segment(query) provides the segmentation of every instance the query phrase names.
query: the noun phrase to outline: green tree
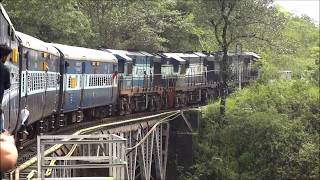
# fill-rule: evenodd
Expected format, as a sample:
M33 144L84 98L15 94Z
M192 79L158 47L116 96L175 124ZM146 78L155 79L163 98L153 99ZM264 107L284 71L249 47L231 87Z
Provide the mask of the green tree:
M211 28L214 33L217 43L223 53L223 56L220 64L221 70L221 80L220 93L221 97L220 104L220 113L224 114L225 110L228 74L227 53L234 44L242 40L254 39L258 40L269 41L270 36L276 34L278 28L276 18L275 8L271 6L272 0L242 0L238 1L228 0L219 0L213 1L207 0L203 0L196 10L200 23L201 23Z
M192 19L188 14L183 14L179 9L178 11L176 2L167 0L163 1L156 0L150 1L112 1L100 0L98 1L82 0L77 2L81 10L89 16L95 36L95 40L94 45L107 48L124 49L131 49L144 50L152 52L169 50L173 51L194 49L198 41L191 41L193 38L191 29L193 28Z
M51 0L47 1L39 0L32 0L28 1L22 0L11 0L9 1L4 1L4 5L8 13L11 18L16 29L17 30L30 35L41 39L48 42L54 42L68 44L70 45L87 46L87 41L92 35L89 21L86 15L84 14L76 8L76 0Z
M311 70L319 66L315 64L319 58L319 45L320 47L319 38L319 28L309 18L305 17L298 17L285 11L278 7L277 6L278 13L281 18L283 25L281 30L276 38L272 39L273 46L257 45L255 42L251 43L246 43L246 46L259 52L262 57L263 64L260 75L262 75L261 82L265 82L276 79L280 76L279 72L285 70L292 71L293 77L295 79L307 78L311 75L309 74L315 71Z

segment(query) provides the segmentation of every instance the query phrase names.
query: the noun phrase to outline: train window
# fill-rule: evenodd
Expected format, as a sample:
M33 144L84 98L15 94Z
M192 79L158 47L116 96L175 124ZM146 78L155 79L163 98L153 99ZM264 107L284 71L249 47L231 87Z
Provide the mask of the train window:
M113 75L107 74L92 74L94 75L89 75L88 78L89 78L89 82L88 86L91 87L101 87L111 85L111 76Z
M92 86L92 78L89 74L89 87Z
M96 79L95 86L99 86L99 82L100 78L97 74L96 77Z
M181 67L181 74L185 74L186 72L186 67L187 66L183 65Z
M24 57L26 61L29 61L29 51L27 51L24 53Z
M109 74L110 72L110 68L109 64L106 64L102 63L101 66L105 71L103 72ZM101 69L100 67L99 69Z
M107 64L108 68L108 74L112 74L113 73L114 65L112 64Z
M68 68L70 64L67 62L65 62L65 69L67 69Z
M128 73L129 75L132 74L133 67L133 63L128 63Z
M178 73L179 71L179 64L175 64L173 67L173 71L174 73Z
M136 59L134 57L132 60L132 64L135 65L136 63Z
M115 64L113 64L113 68L111 72L113 72L118 71L119 73L118 68L119 67Z
M99 84L99 86L103 86L104 84L104 76L103 75L99 75L99 81L100 79Z
M125 69L125 62L123 60L119 60L118 67L118 72L120 73L124 73Z

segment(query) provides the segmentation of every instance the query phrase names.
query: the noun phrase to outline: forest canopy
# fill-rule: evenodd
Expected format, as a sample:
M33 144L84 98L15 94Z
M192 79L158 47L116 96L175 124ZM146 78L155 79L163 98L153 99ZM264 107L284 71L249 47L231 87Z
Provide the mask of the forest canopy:
M5 0L3 3L14 25L17 30L36 37L45 41L95 48L134 49L153 52L160 51L217 51L222 50L215 36L215 30L210 22L210 18L217 19L219 11L209 11L208 8L211 2L218 2L204 0L200 1L190 0L185 1L173 0L131 1L122 0L118 1L100 0L51 0L47 1L39 0ZM262 55L263 72L267 71L292 70L294 77L300 78L306 75L306 70L316 63L315 59L319 59L319 29L308 16L298 17L273 5L271 0L259 0L259 8L252 8L251 0L239 5L239 13L235 12L230 19L236 28L231 27L229 34L237 29L233 34L240 37L247 36L255 36L255 38L240 38L236 43L241 43L244 51L252 51ZM263 73L264 78L275 78L279 73ZM262 17L261 13L264 8L270 8L272 6L267 15ZM235 42L229 46L229 51L235 51ZM240 16L255 15L261 18L245 18ZM255 9L254 14L245 14L249 9ZM247 21L235 21L241 19Z

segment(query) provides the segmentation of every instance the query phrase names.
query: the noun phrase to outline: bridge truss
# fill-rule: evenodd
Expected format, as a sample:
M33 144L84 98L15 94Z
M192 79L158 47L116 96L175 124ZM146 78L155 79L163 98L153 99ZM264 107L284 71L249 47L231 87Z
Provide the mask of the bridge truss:
M122 122L108 123L95 126L80 130L72 135L52 135L38 136L37 146L38 156L33 158L17 167L15 170L10 173L10 179L32 179L37 177L41 179L54 179L75 178L81 176L87 176L85 172L89 172L93 179L98 179L97 174L93 175L87 168L104 169L97 171L98 175L105 178L134 180L139 179L143 180L156 179L165 179L168 153L170 121L181 115L188 125L182 110L177 110L158 114L146 117L127 120ZM85 171L80 169L86 169Z

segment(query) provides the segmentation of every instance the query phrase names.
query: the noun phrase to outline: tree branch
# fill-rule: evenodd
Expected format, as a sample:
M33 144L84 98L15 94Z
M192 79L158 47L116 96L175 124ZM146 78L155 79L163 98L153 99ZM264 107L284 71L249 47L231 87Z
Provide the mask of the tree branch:
M233 35L231 39L227 44L228 46L237 40L243 38L252 38L267 42L269 45L273 45L272 44L270 40L263 37L258 36L255 34L250 34L246 35L241 35L233 37Z
M212 24L214 28L215 33L214 31L216 39L221 47L222 44L222 40L219 38L218 27L221 23L222 22L222 18L221 17L217 23L215 23L213 17L210 21L211 25Z

